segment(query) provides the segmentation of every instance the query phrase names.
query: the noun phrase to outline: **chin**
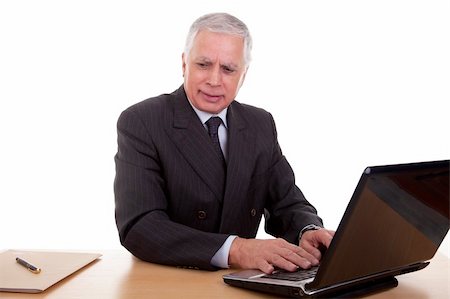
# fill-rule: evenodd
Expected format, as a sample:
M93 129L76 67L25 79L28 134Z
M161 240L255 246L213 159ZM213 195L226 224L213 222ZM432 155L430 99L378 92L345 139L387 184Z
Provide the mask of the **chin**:
M227 107L222 104L216 104L208 103L204 103L200 108L202 111L214 114L217 114Z

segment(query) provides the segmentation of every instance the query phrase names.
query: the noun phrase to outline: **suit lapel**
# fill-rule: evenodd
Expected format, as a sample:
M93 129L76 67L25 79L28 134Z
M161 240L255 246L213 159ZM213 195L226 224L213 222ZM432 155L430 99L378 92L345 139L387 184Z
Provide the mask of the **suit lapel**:
M209 187L219 201L223 201L225 174L222 163L218 158L214 150L213 145L203 125L190 105L182 86L181 88L176 91L171 103L173 114L172 113L171 126L167 129L169 135L181 153L194 170L199 176Z
M228 131L228 151L226 187L221 222L220 231L232 231L228 226L234 227L236 223L229 223L227 219L235 219L229 215L235 213L235 210L242 206L242 200L246 200L246 194L253 170L255 147L255 135L250 131L246 120L239 110L239 103L234 102L229 106L227 116L229 130Z

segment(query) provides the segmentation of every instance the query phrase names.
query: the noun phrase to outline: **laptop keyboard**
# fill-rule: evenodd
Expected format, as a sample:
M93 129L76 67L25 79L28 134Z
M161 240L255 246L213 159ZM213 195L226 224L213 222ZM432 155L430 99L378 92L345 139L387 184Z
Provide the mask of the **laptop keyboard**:
M312 267L314 268L307 269L307 270L299 268L298 270L294 272L290 272L283 270L279 270L275 271L271 274L267 274L261 277L264 278L277 279L281 280L296 281L301 281L310 278L314 277L316 275L318 267Z

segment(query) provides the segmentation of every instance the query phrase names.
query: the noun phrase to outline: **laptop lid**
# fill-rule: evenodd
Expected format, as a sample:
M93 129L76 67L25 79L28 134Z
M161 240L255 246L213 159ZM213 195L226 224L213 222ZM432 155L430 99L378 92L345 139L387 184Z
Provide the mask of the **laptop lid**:
M316 289L380 273L396 273L403 268L408 268L415 264L429 260L433 257L449 229L449 160L428 162L369 167L364 171L328 250L323 259L313 282L307 285L306 289Z
M423 268L428 260L432 258L448 231L449 227L449 160L439 161L369 167L364 171L344 214L330 246L323 257L315 278L297 283L290 281L284 284L288 291L284 290L282 282L263 278L254 270L246 270L224 276L224 281L237 286L284 294L313 295L332 294L333 289L342 291L343 288L371 288L371 283L379 283L381 288L393 276Z

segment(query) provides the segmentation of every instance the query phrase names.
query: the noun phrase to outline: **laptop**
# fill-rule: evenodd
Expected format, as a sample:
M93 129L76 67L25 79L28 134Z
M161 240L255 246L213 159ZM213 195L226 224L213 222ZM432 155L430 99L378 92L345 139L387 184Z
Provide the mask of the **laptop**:
M329 247L324 253L319 266L312 269L293 272L278 270L269 275L257 270L243 270L223 276L224 282L230 285L290 297L353 297L397 286L398 282L395 276L425 268L438 249L449 229L449 170L450 160L367 167L363 172Z

